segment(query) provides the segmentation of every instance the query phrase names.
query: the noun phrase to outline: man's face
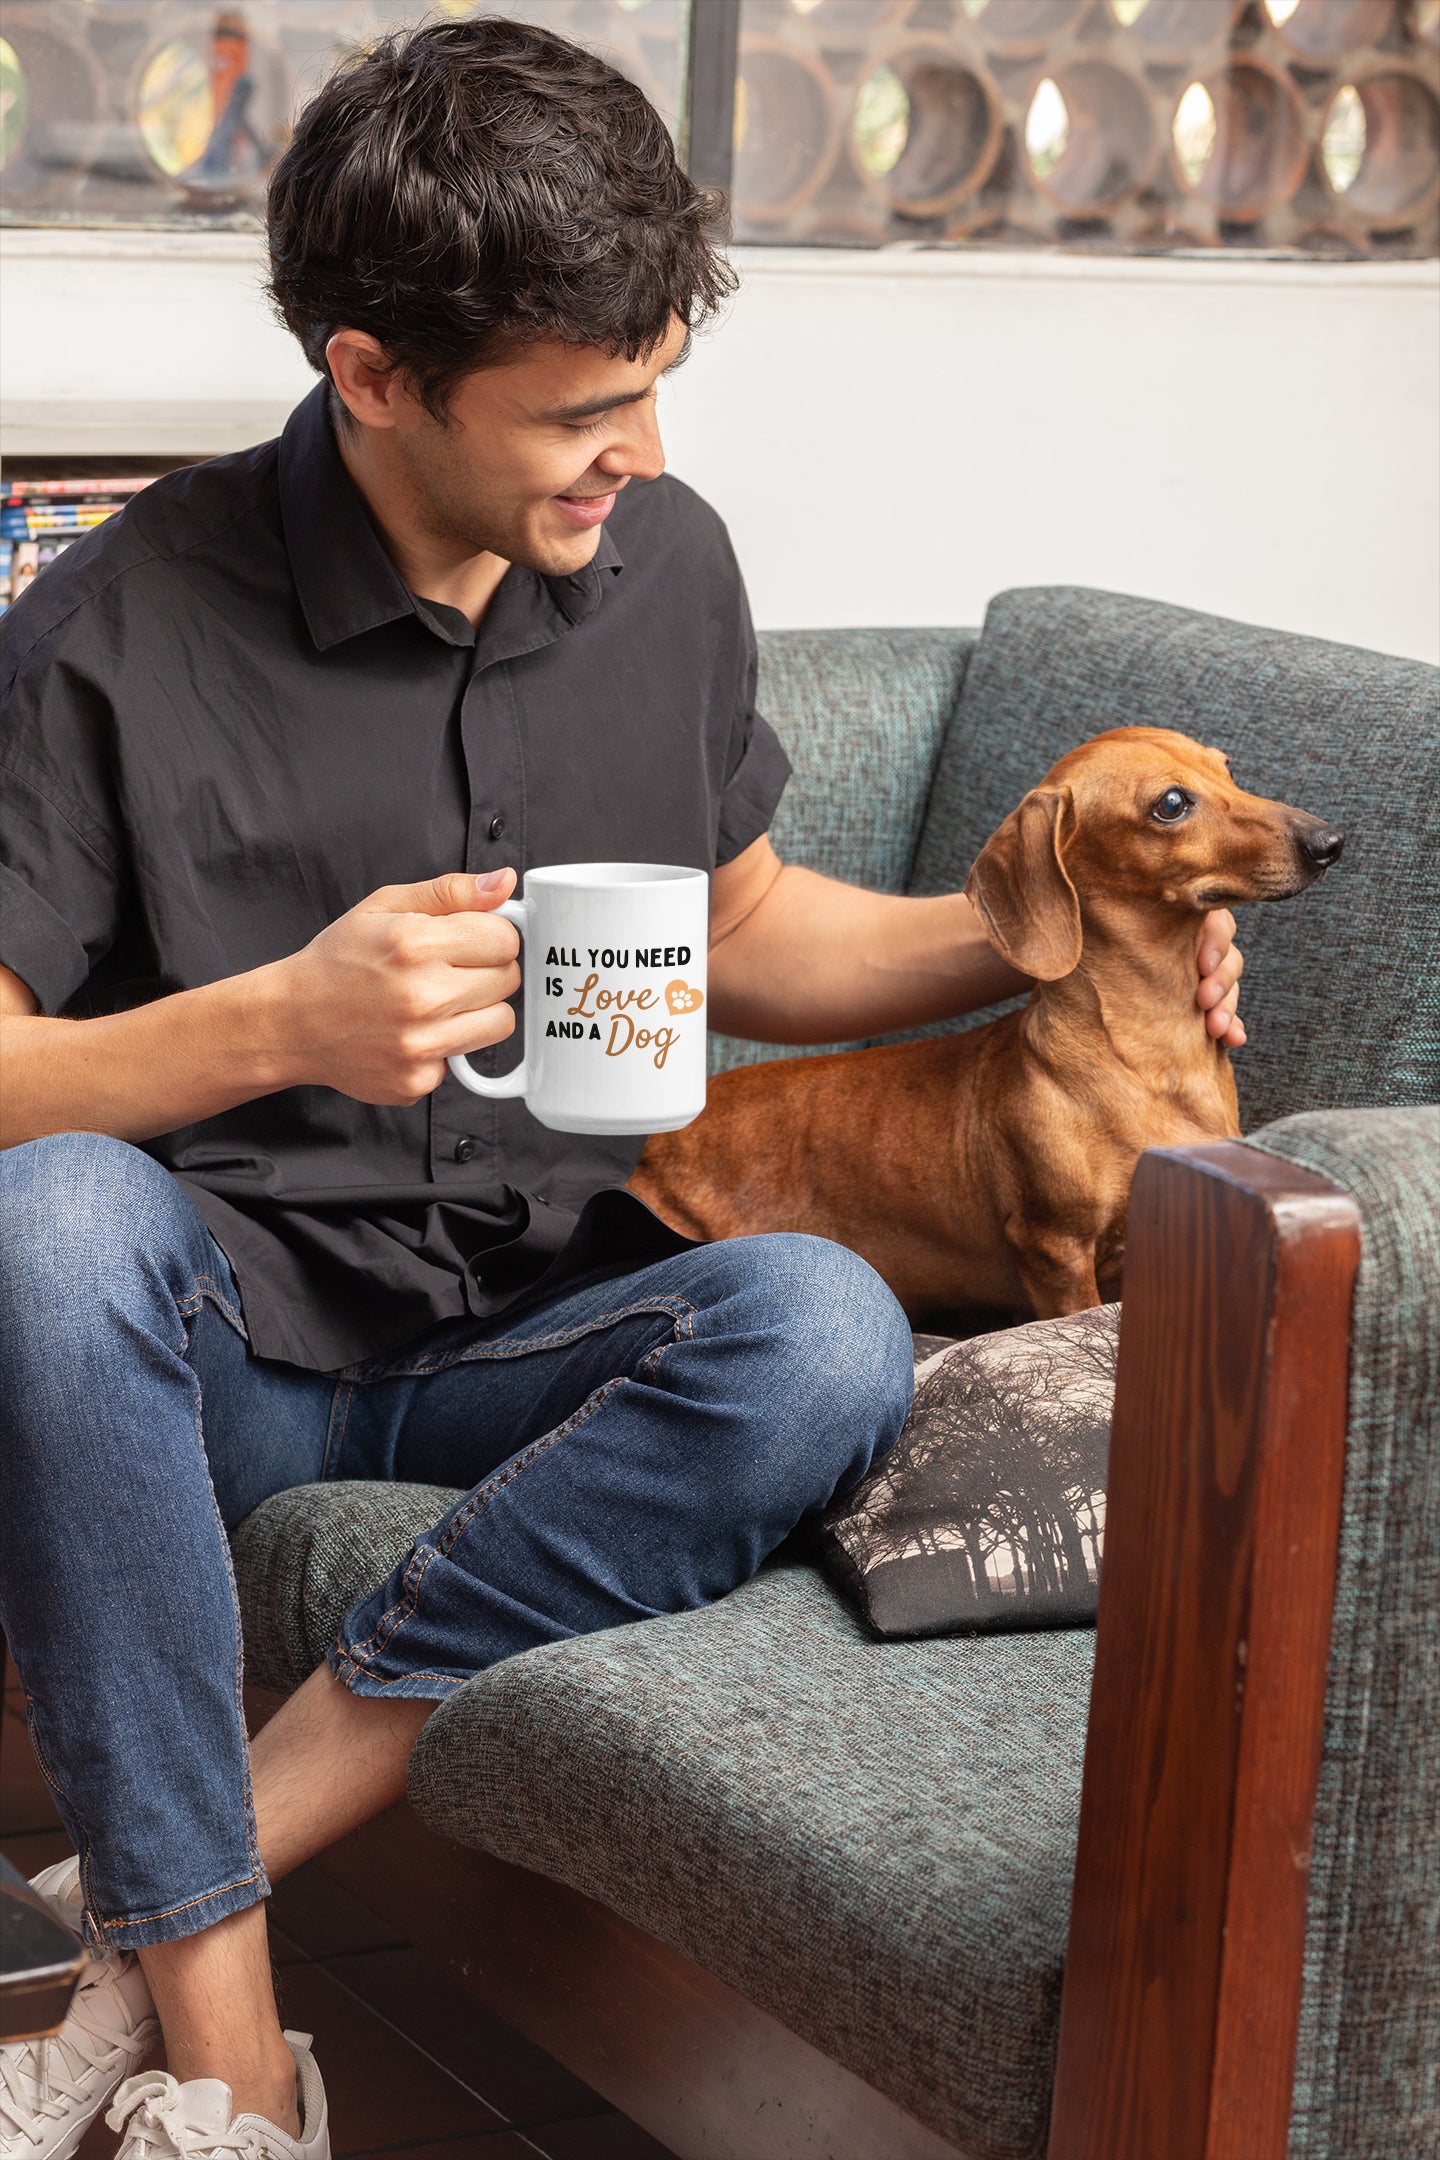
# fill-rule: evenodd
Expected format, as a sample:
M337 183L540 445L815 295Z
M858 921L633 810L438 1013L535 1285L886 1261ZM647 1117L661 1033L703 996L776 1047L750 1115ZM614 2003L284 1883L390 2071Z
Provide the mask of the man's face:
M392 454L408 487L410 512L432 540L463 555L490 553L550 576L572 574L591 560L616 494L632 477L653 478L665 469L655 404L659 378L683 355L687 329L677 320L661 345L636 362L556 341L528 345L464 378L452 396L448 420L438 423L408 394L400 400L391 437Z

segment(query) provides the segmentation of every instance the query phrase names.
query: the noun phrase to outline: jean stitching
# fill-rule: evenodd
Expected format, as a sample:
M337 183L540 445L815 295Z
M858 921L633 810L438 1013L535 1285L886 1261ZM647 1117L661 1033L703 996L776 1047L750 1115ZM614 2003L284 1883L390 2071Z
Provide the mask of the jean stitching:
M663 1312L678 1320L688 1315L693 1329L694 1302L680 1295L664 1294L608 1311L587 1321L540 1336L504 1338L481 1345L464 1345L429 1360L418 1360L360 1377L378 1380L426 1375L464 1361L480 1361L493 1358L511 1358L559 1347L624 1320L648 1312Z
M401 1584L401 1596L380 1618L370 1636L352 1649L345 1645L342 1636L337 1632L337 1644L346 1656L357 1662L362 1661L392 1616L402 1613L405 1607L412 1602L412 1577L414 1578L413 1595L418 1597L418 1582L436 1549L423 1556L418 1544L407 1561Z
M35 1762L51 1791L69 1810L80 1832L81 1848L77 1856L82 1894L82 1906L87 1914L95 1911L90 1872L93 1850L93 1834L85 1816L72 1800L51 1767L38 1727L39 1703L26 1686L21 1675L26 1711L27 1736Z
M343 1445L351 1407L355 1393L354 1381L338 1382L333 1399L326 1449L321 1471L321 1481L332 1477L343 1456ZM335 1435L335 1414L344 1398L339 1433Z
M187 1318L194 1316L202 1302L208 1297L236 1327L248 1342L248 1333L244 1325L242 1314L225 1295L214 1277L209 1275L200 1275L193 1278L192 1290L182 1299L177 1299L177 1309Z
M385 1688L415 1681L426 1681L449 1688L457 1688L467 1684L467 1677L423 1671L402 1674L387 1678L370 1673L353 1659L337 1635L335 1647L339 1662L336 1675L346 1686L341 1666L358 1676L363 1676L374 1685Z
M45 1781L57 1798L64 1803L88 1837L89 1827L82 1813L74 1804L52 1769L38 1730L38 1701L25 1686L22 1674L21 1682L26 1708L27 1736L37 1765Z
M422 1582L432 1560L448 1557L460 1535L479 1511L523 1471L584 1422L624 1383L624 1376L619 1376L603 1384L566 1422L540 1438L492 1478L480 1486L452 1520L444 1543L426 1549L418 1547L402 1581L406 1593L382 1616L372 1633L360 1644L348 1649L337 1635L342 1652L361 1670L371 1657L382 1652L417 1608Z
M258 1850L254 1810L250 1752L243 1703L243 1635L237 1585L229 1542L210 1475L203 1437L203 1394L197 1376L194 1426L229 1586L235 1645L234 1698L235 1712L241 1743L243 1790L247 1855L252 1863L252 1875L245 1880L253 1881L263 1874L263 1865ZM189 1334L187 1329L185 1349L189 1350Z
M235 1637L234 1702L241 1747L245 1820L245 1840L252 1867L251 1881L263 1872L263 1864L258 1850L253 1798L252 1769L243 1698L243 1636L237 1586L229 1543L206 1462L206 1477L229 1585ZM196 1420L197 1439L204 1461L204 1446L200 1411L197 1407Z
M21 1683L26 1705L28 1736L37 1764L43 1777L57 1797L64 1800L78 1820L82 1819L51 1769L37 1730L38 1704L36 1699L25 1686L22 1675Z
M172 1907L150 1914L100 1922L101 1927L107 1931L147 1925L195 1908L262 1880L258 1864L256 1870L248 1876Z
M653 1379L658 1372L659 1362L665 1351L673 1346L680 1336L683 1327L692 1340L694 1329L694 1306L686 1315L675 1315L674 1332L669 1342L662 1341L648 1354L637 1369L637 1374Z

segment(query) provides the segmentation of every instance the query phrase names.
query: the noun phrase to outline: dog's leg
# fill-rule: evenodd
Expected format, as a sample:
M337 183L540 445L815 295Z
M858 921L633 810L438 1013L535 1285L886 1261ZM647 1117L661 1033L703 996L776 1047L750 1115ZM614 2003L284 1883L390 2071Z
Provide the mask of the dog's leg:
M1096 1277L1094 1238L1040 1228L1015 1215L1006 1222L1006 1237L1014 1249L1024 1292L1038 1319L1048 1319L1092 1308L1102 1303Z

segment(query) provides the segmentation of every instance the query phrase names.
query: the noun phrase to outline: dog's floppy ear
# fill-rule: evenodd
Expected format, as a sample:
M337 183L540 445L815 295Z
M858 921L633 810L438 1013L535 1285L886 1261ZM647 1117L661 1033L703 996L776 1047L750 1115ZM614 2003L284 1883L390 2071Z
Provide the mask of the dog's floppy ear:
M1083 945L1079 899L1064 864L1064 849L1073 827L1073 798L1069 787L1046 786L1032 790L998 828L973 865L964 889L979 914L993 945L1014 968L1043 982L1068 975L1078 963Z

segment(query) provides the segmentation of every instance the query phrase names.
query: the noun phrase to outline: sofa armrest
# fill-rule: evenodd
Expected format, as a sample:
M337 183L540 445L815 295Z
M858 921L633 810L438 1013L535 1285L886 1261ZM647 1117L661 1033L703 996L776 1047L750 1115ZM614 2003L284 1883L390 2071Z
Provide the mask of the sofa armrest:
M1351 1303L1361 1241L1355 1201L1325 1177L1239 1142L1145 1155L1132 1191L1096 1657L1049 2151L1052 2160L1282 2160L1286 2151L1304 1943L1310 1838L1320 1760L1345 1456Z

